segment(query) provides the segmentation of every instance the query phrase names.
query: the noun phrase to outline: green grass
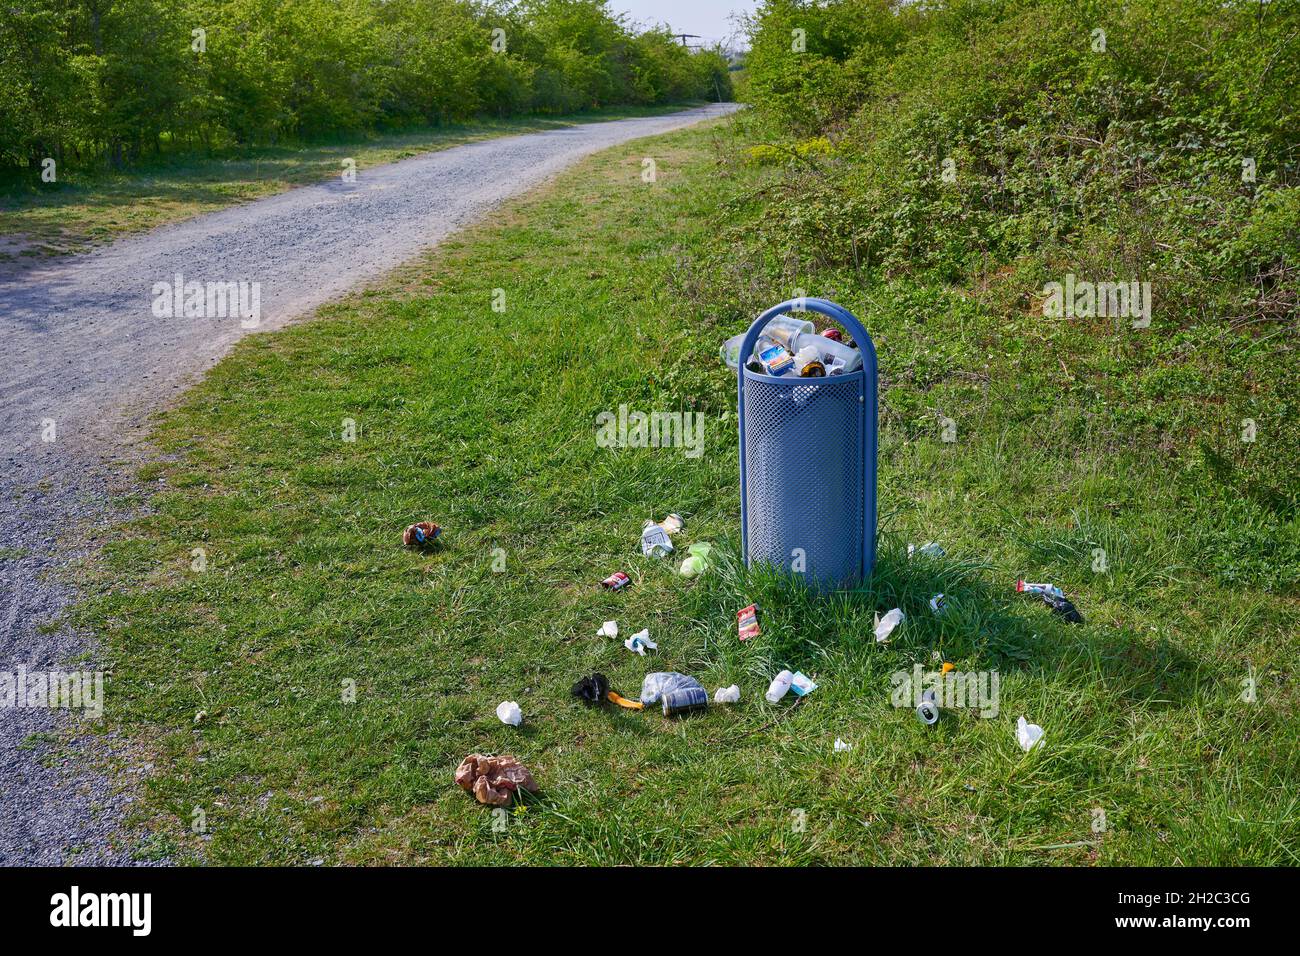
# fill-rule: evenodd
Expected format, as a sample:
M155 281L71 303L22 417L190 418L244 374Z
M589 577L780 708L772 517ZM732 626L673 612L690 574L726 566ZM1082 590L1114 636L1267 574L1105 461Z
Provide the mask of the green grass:
M120 171L70 167L60 171L57 183L44 185L34 175L0 185L0 260L71 254L123 235L143 231L340 175L344 158L354 159L358 170L493 137L540 131L591 122L681 111L685 105L655 107L619 107L559 117L485 118L472 122L358 138L341 138L311 143L223 150L211 155L165 154Z
M1092 369L1116 342L1079 333L1066 381L1051 350L1024 368L1018 346L1042 321L1010 317L959 291L860 285L844 274L782 275L782 263L745 257L744 244L774 173L738 162L749 143L732 120L608 150L406 269L385 287L324 309L318 321L246 339L158 427L167 490L106 555L105 590L78 613L101 632L111 667L105 725L131 734L155 761L141 816L152 832L148 854L212 863L667 864L1271 864L1300 862L1293 640L1300 619L1293 595L1269 584L1272 554L1251 563L1250 524L1203 490L1201 471L1131 439L1099 403L1144 371L1119 362ZM719 341L795 285L844 301L874 333L881 355L880 562L869 587L824 599L739 568L734 381L716 359ZM742 703L681 720L579 705L568 687L595 669L632 697L647 670L691 672L709 688L740 683ZM890 675L938 656L964 669L1000 672L999 716L952 711L932 730L890 703ZM704 451L597 448L595 415L623 404L644 411L694 410L706 416ZM470 751L517 754L542 785L494 830L495 816L452 784L454 767ZM638 551L641 522L672 510L687 517L677 543L718 542L718 567L692 583ZM1010 589L1017 575L1063 585L1088 620L1072 627ZM822 686L797 707L762 700L769 677L783 665L813 674ZM628 633L649 626L660 651L642 660L594 631L611 617ZM423 518L445 525L444 546L426 556L400 548L401 528ZM872 641L873 615L900 605L910 620L888 646ZM754 600L763 605L761 637L741 646L734 612ZM1045 727L1046 746L1025 755L1013 740L1019 714ZM955 444L924 424L926 402L960 422ZM906 560L907 542L942 541L947 558ZM493 709L511 698L525 711L520 730L499 724ZM603 593L596 583L618 568L636 581L624 594ZM936 590L952 599L943 619L925 609ZM657 158L658 182L641 183L641 157ZM195 807L205 809L209 833L189 832ZM341 441L344 418L360 426L356 443ZM1240 699L1246 677L1257 679L1257 702ZM507 312L492 312L493 289L505 289ZM1095 548L1106 550L1107 571L1093 571ZM1218 560L1238 547L1244 566ZM207 570L189 570L201 546Z

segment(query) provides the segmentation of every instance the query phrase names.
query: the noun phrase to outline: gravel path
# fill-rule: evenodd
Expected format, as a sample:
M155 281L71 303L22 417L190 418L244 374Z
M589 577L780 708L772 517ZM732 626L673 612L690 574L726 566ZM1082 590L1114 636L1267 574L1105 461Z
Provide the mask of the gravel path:
M94 548L114 520L108 500L124 479L121 464L135 459L148 416L214 364L242 335L275 328L386 271L592 152L730 113L736 105L721 104L664 116L613 121L477 142L358 172L355 184L340 181L306 187L124 240L88 255L0 272L0 624L0 679L19 670L88 669L77 657L92 649L86 635L48 627L77 595L59 569ZM52 753L48 741L86 717L45 709L0 708L0 864L129 863L131 851L115 838L132 790L92 769L106 753L129 760L129 751L92 734L75 733L71 749ZM182 283L247 283L243 313L161 316L179 276Z

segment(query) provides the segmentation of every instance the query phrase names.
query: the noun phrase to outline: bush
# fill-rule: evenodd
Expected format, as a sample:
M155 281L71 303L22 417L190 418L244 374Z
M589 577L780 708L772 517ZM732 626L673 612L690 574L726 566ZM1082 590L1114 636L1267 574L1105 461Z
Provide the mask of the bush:
M527 111L560 113L616 104L656 104L731 97L726 61L715 51L686 51L662 30L635 35L598 0L523 0L519 3L434 0L124 0L93 6L54 0L9 0L0 23L0 79L7 93L0 105L0 167L35 169L47 155L66 163L102 160L120 167L148 151L253 143L461 120L483 113L502 115Z

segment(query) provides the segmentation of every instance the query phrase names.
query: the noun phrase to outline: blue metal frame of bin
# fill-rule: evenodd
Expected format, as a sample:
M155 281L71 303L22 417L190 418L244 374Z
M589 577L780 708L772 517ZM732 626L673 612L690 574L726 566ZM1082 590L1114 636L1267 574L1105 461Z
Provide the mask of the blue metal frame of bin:
M870 335L853 313L826 299L810 298L786 301L765 311L752 323L741 345L738 375L742 547L747 567L759 561L803 575L807 583L820 590L851 587L869 578L876 558L877 488L877 355ZM862 353L862 367L854 372L817 378L766 375L745 368L762 331L771 320L783 315L801 318L812 312L836 321L847 330Z

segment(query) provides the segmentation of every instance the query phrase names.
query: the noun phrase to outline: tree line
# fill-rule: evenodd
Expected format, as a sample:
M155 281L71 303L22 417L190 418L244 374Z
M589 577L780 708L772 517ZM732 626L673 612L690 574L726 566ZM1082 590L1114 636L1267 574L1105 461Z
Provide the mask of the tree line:
M687 50L664 27L637 32L599 0L83 0L0 0L0 167L38 167L43 160L124 166L151 152L218 148L461 121L480 115L561 114L608 106L730 99L727 59L716 50Z

